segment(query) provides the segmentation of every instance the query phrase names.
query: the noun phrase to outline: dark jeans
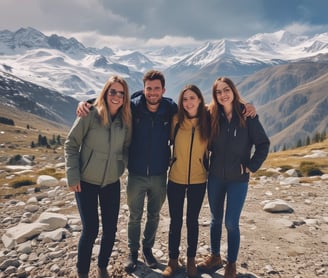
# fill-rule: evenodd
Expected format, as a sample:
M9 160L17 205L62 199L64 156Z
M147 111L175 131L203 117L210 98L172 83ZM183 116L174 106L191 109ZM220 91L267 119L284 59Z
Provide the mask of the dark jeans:
M178 184L171 181L169 181L167 187L167 193L170 217L171 219L169 233L169 257L172 259L177 259L179 255L179 249L181 237L181 232L183 220L183 214L185 195L187 198L187 215L186 219L187 229L187 257L195 257L196 255L199 231L198 219L206 189L206 183L187 185Z
M102 233L101 244L98 259L98 266L102 268L107 267L114 243L117 229L117 225L120 202L120 181L102 187L81 181L81 192L76 192L75 195L82 223L82 231L78 246L78 255L77 268L79 273L88 273L90 268L90 264L93 246L98 234L99 227L98 204L98 199L100 205L102 224Z

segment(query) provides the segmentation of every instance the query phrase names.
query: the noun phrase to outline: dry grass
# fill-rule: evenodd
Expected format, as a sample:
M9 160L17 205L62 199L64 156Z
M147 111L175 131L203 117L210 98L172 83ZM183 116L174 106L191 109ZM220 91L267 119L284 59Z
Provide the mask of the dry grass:
M311 154L312 150L320 150L324 151L328 153L328 138L325 141L289 150L272 153L269 154L267 159L264 163L262 168L281 168L286 169L290 168L299 169L302 162L313 163L318 166L323 173L328 173L328 157L320 158L306 158L303 156Z
M37 131L42 131L42 133L48 133L52 134L52 131L56 131L57 134L66 133L69 129L69 127L59 124L56 122L50 121L30 113L24 112L20 110L0 103L0 115L10 119L14 120L15 127L25 130L28 124L30 126Z
M12 109L6 106L0 105L1 111L0 115L14 120L15 126L6 125L0 123L0 144L5 145L0 148L0 198L9 198L26 193L28 189L32 188L36 189L38 187L35 183L38 175L45 174L51 175L59 179L65 176L63 169L45 168L41 164L43 165L47 163L56 163L57 158L63 156L63 147L61 146L49 149L42 147L31 148L31 142L33 141L37 143L39 135L45 136L49 139L52 139L53 135L60 135L63 140L65 139L70 127L64 126L54 122L44 120L31 114ZM35 172L23 175L24 176L15 175L15 171L6 168L5 162L10 158L17 155L33 155L35 158ZM24 185L25 181L34 181L34 183L30 185ZM23 184L22 186L19 186L20 182ZM28 124L30 128L27 128Z

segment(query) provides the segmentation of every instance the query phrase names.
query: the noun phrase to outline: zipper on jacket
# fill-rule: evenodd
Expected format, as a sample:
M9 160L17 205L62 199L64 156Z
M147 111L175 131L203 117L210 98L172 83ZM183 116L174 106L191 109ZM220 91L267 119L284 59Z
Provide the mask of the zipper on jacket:
M195 127L192 127L191 143L190 145L189 160L188 178L188 185L190 185L190 181L191 169L191 162L193 143L194 139Z
M148 138L150 138L149 143L149 149L150 151L152 147L151 144L152 141L151 134L154 133L150 131L154 128L154 117L152 117L151 120L151 130L149 130L149 134ZM146 175L149 176L150 174L150 164L149 166L150 160L150 152L148 152L147 159L147 164Z
M227 119L226 116L224 119L228 126L226 130L226 135L224 140L226 141L224 143L227 147L228 145L228 143L230 135L230 128L231 124L230 123ZM226 161L227 152L227 148L224 148L223 153L223 161ZM223 170L222 171L223 177L226 178L226 165L224 165L226 164L222 165Z

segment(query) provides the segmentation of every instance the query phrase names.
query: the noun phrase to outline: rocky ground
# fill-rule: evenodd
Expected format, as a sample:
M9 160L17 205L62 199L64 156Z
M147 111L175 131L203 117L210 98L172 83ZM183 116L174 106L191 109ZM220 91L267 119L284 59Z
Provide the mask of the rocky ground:
M252 178L247 199L240 222L241 236L241 246L237 266L240 277L292 277L296 278L323 277L328 277L328 195L327 187L328 179L327 175L312 178L302 183L298 177L287 177L274 168L270 177ZM75 277L76 247L80 231L79 218L77 213L73 194L67 190L62 181L57 185L50 186L44 185L39 192L34 192L33 186L29 186L26 194L0 199L0 236L3 238L7 231L21 223L35 223L40 215L46 211L62 215L67 218L67 223L60 229L60 237L40 233L21 243L6 248L4 242L0 242L0 277ZM160 223L156 243L153 250L160 263L159 268L154 270L146 267L139 256L139 264L136 272L130 275L124 272L123 267L128 253L127 246L127 228L128 212L125 189L126 177L122 177L122 196L116 244L111 259L108 269L112 277L161 277L160 273L165 266L168 256L167 246L169 219L167 201L162 209ZM197 261L201 260L209 253L209 230L210 216L207 198L205 198L199 221L200 225L200 232ZM27 175L33 173L33 168L29 170L1 170L1 176L11 176L21 174ZM186 231L184 226L181 243L181 264L186 262ZM277 213L264 210L265 205L277 200L284 201L276 206ZM211 274L199 273L199 277L223 277L221 269ZM225 257L226 245L226 233L222 240L222 256ZM97 261L93 260L90 278L94 275ZM94 259L99 248L99 240L97 240L94 250ZM185 277L183 270L175 277Z

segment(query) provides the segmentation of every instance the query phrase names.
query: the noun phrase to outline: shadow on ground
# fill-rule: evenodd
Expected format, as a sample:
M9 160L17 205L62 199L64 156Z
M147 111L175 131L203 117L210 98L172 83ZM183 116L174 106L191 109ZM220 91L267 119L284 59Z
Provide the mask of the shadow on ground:
M145 264L139 261L138 264L137 268L134 273L131 274L131 276L139 278L158 278L163 276L161 274L164 269L166 265L162 264L158 264L158 268L154 269L152 269L148 268ZM199 271L198 273L198 277L201 278L223 278L224 276L224 269L222 268L220 269L215 269L210 273L204 273ZM258 278L259 276L247 271L247 270L243 268L237 269L238 273L237 277L240 278ZM185 278L187 277L185 268L183 268L173 276L171 277L178 278Z

